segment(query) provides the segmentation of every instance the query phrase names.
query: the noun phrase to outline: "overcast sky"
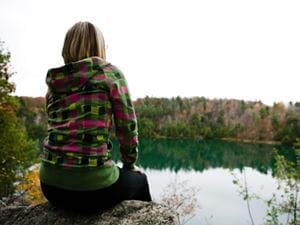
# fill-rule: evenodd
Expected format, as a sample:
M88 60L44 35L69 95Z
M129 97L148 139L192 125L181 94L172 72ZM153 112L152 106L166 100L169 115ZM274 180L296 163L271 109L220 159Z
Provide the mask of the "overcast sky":
M65 32L77 21L90 21L101 29L108 45L107 60L119 67L125 73L133 99L148 96L162 97L183 96L181 97L200 96L211 98L231 98L249 100L261 100L269 105L276 101L300 101L300 1L277 0L205 0L109 0L105 1L97 0L48 0L0 0L0 40L5 41L5 47L11 51L13 70L17 72L13 79L17 86L16 94L24 96L44 96L46 91L45 76L49 68L63 65L61 53Z

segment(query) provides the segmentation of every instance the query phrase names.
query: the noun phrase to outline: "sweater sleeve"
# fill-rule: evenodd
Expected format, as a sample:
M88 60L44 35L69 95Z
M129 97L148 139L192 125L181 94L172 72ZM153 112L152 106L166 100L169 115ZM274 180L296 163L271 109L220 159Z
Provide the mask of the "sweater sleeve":
M138 157L138 134L137 121L135 111L130 96L127 83L124 76L120 70L116 69L115 71L115 80L111 83L110 92L110 96L112 103L112 107L115 125L116 133L117 138L119 142L121 155L121 160L124 166L129 169L133 168L136 161Z

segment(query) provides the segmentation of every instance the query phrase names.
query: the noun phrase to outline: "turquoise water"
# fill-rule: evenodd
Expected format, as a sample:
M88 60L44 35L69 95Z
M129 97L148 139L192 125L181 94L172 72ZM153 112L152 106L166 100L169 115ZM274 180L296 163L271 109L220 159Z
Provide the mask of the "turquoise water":
M250 144L216 141L202 141L176 140L155 140L149 139L140 141L140 148L139 161L140 165L148 176L151 192L155 201L160 201L162 195L165 191L167 186L175 179L179 182L186 181L186 186L197 188L196 196L199 206L195 212L195 216L186 224L195 225L206 224L213 225L247 225L251 223L247 208L247 204L239 194L237 185L233 184L234 176L238 177L242 183L246 180L250 193L254 193L265 199L269 199L276 190L276 181L272 174L273 166L272 151L275 146ZM250 200L250 207L255 224L262 224L266 214L266 204L261 200ZM118 158L116 149L115 149L113 158Z

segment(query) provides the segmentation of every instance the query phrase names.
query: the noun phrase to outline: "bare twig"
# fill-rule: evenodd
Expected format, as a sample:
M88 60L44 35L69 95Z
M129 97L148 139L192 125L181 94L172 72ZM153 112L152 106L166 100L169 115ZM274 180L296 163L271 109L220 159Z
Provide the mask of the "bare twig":
M244 169L244 182L245 186L246 198L248 213L250 217L252 225L254 225L254 221L252 215L250 205L249 196L248 187L246 175L246 169Z

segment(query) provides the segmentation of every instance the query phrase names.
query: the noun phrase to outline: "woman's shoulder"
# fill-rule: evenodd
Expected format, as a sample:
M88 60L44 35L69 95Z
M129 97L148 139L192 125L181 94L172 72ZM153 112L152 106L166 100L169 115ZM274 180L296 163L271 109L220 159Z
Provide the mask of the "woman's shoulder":
M101 67L101 68L105 68L107 70L119 70L118 67L113 64L112 63L105 60L97 56L94 56L90 57L94 65L97 65Z
M115 65L110 62L106 61L99 57L98 57L94 56L96 57L91 57L94 63L95 63L101 67L101 69L105 72L111 73L111 75L115 75L117 77L122 76L123 78L123 73L119 67Z
M121 70L115 65L107 61L104 61L102 58L98 57L91 57L92 61L94 65L93 67L95 66L99 68L104 74L106 78L107 79L112 81L122 79L124 79L124 76Z

